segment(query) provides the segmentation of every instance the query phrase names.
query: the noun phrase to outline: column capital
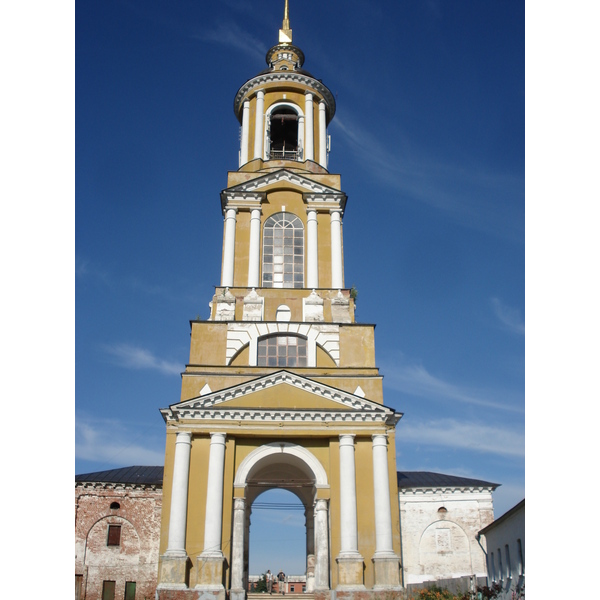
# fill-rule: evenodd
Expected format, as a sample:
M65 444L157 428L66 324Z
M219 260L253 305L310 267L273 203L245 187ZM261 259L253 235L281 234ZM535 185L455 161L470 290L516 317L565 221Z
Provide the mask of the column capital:
M383 446L387 447L388 443L388 434L386 433L383 433L379 434L372 434L371 439L372 437L373 446Z
M226 433L220 432L210 432L211 441L211 445L214 444L225 444L226 437Z
M340 446L350 446L354 447L354 438L357 436L354 434L339 434L339 440Z
M236 497L235 499L234 497L234 502L233 509L236 510L240 510L244 511L246 507L246 499L244 498Z
M192 433L188 431L179 431L176 435L176 443L178 444L180 443L191 444Z
M306 92L305 90L305 96L306 98L310 98L312 101L313 96L314 96L313 92L307 90Z

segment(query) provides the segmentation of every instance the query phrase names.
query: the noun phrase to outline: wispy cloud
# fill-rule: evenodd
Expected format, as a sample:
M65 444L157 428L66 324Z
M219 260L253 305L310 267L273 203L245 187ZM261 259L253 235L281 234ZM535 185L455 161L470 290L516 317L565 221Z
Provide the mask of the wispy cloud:
M498 398L500 393L496 390L492 391L482 390L475 390L443 380L431 374L421 365L394 365L381 363L381 369L384 374L384 386L402 392L425 398L432 401L442 401L449 400L458 401L462 403L515 412L523 412L522 406L515 404L512 394L504 400Z
M426 420L415 422L407 422L403 427L399 427L396 434L399 448L406 442L457 449L467 450L503 456L523 458L525 453L525 439L523 429L519 426L499 426L478 422L472 422L448 418L435 420Z
M164 460L163 440L156 440L156 447L154 448L148 445L148 435L138 427L135 432L129 430L119 421L115 419L94 419L87 417L77 417L76 424L75 455L77 459L117 465L162 465ZM142 445L139 441L142 437L146 445Z
M243 29L233 21L220 22L210 28L204 28L196 31L193 37L204 42L226 46L241 51L245 54L249 54L253 57L263 61L268 49L262 42Z
M504 325L512 332L523 335L525 332L525 325L521 313L518 309L510 307L504 304L500 299L493 297L490 301L494 314L501 322Z
M423 153L401 132L395 132L393 136L379 136L367 130L348 114L337 115L331 126L338 130L345 139L347 144L377 181L385 183L392 189L444 212L463 225L478 230L515 239L522 239L522 215L517 214L518 203L506 203L506 198L524 194L523 181L509 174L489 170L481 166L456 162L444 162ZM385 143L390 139L394 140L394 146Z
M171 375L181 373L181 366L179 362L165 360L156 356L147 349L134 345L126 343L116 343L114 344L105 344L101 345L102 350L109 355L113 364L127 369L142 370L146 369L158 371L164 374Z

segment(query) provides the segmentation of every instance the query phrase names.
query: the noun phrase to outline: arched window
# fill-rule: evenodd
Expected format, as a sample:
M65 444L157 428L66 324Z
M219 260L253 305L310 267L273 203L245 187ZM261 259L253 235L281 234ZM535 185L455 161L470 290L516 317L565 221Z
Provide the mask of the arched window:
M302 221L296 216L289 213L281 212L273 215L265 221L263 236L263 258L262 281L263 287L286 288L302 288L304 283L303 277L304 265L304 229Z
M300 336L285 334L275 334L277 335L266 336L258 339L258 366L283 367L303 367L307 366L307 342L306 338Z
M291 160L297 161L299 157L298 112L291 107L286 105L276 108L271 112L267 124L268 131L267 139L268 159L272 160L276 159Z

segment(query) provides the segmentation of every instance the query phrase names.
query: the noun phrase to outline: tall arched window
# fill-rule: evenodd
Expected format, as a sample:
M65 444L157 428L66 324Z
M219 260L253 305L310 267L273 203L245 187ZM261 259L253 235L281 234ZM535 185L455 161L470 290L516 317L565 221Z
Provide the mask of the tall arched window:
M300 336L285 334L277 334L259 338L258 343L258 366L301 367L307 366L307 342L306 338Z
M265 221L263 235L263 258L262 281L263 287L286 288L302 288L304 283L303 277L304 269L304 228L301 220L293 214L283 212L274 214Z

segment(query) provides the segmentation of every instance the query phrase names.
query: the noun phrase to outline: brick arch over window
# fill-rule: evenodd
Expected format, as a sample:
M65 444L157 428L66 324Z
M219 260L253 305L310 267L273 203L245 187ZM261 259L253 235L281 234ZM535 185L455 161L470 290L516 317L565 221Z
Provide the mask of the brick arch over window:
M287 212L280 212L269 217L264 223L263 232L262 283L263 287L284 288L302 288L304 284L304 226L299 217Z

